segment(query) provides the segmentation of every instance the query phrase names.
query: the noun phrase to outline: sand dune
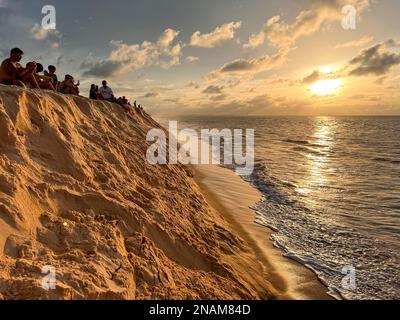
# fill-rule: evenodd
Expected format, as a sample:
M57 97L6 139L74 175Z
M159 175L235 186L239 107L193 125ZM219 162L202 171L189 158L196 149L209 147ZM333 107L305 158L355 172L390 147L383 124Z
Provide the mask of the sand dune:
M0 298L9 299L258 299L274 298L274 289L259 270L260 266L244 241L234 234L226 221L207 204L194 180L192 170L183 166L151 166L144 157L148 146L145 137L148 129L160 126L146 114L127 115L118 105L53 93L0 86ZM57 286L55 290L43 290L41 268L47 264L56 268Z

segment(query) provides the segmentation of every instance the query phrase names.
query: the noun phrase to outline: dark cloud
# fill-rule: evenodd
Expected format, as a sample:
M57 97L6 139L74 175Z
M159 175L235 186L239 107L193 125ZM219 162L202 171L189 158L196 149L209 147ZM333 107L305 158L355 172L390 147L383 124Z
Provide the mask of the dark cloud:
M302 80L303 83L306 84L310 84L315 82L321 79L321 73L317 70L316 70Z
M241 75L246 74L251 76L261 72L273 69L278 67L285 63L288 55L291 50L289 49L281 49L272 56L266 55L255 58L250 60L244 59L238 59L231 62L225 64L218 70L214 71L209 74L209 78L213 79L221 77L236 75Z
M89 63L84 63L81 65L82 69L86 69L83 74L83 76L86 76L91 77L89 76L98 77L111 77L116 75L120 72L123 67L123 63L118 61L105 60L101 60L101 61Z
M397 47L396 41L390 40L385 42L378 44L370 48L363 50L355 57L349 62L349 68L352 69L349 73L350 76L359 76L374 75L379 76L383 75L387 73L395 66L400 64L400 53L391 52L387 50L390 47Z
M223 66L220 71L225 73L226 72L237 72L250 70L253 68L253 64L249 61L244 59L240 59L236 60Z
M198 83L194 82L191 82L187 84L186 87L192 87L196 89L198 89L200 87Z
M169 28L163 32L156 42L145 41L141 44L127 44L122 41L116 41L112 40L110 43L113 48L108 58L95 62L84 62L81 67L85 70L83 76L110 77L128 73L145 67L154 66L158 66L167 69L180 64L180 58L182 54L182 47L181 43L174 44L180 32Z
M212 85L208 86L206 89L205 88L202 92L206 94L222 94L222 92L224 88L223 86L219 86Z
M219 94L221 95L215 95L210 98L210 100L215 101L223 101L228 97L224 94Z
M151 92L146 94L142 97L147 98L151 98L159 96L159 93L155 92Z

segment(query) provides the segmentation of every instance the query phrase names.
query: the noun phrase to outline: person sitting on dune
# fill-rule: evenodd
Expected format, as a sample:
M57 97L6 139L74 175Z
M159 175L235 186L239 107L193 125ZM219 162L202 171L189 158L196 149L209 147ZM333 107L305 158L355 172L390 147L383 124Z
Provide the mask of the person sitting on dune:
M89 98L93 100L97 100L98 94L98 89L96 89L96 85L94 84L92 84L90 89Z
M106 100L111 102L115 101L113 92L111 88L107 86L107 82L108 81L104 80L102 82L102 87L99 88L99 98L102 100Z
M123 107L125 111L129 112L131 109L130 104L129 104L127 99L124 97L119 97L118 99L114 99L113 103L114 102L118 104Z
M74 84L74 80L72 76L70 75L65 75L65 80L59 84L58 92L63 93L61 94L66 94L79 95L79 90L78 86Z
M35 77L40 88L42 89L55 91L55 87L53 85L53 79L50 77L43 75L38 74L44 71L44 68L42 64L38 63L36 66L36 71L34 74Z
M57 75L55 74L56 70L56 67L52 65L49 65L48 67L48 71L44 71L45 76L52 78L52 83L55 89L57 89L58 85L59 84Z
M10 57L2 62L0 69L0 83L7 85L14 85L24 87L29 83L32 88L40 88L34 76L35 69L36 67L36 63L32 63L28 68L23 68L19 63L21 60L24 53L20 48L13 48L10 53Z
M124 96L122 98L122 103L125 105L129 105L129 103L128 99Z

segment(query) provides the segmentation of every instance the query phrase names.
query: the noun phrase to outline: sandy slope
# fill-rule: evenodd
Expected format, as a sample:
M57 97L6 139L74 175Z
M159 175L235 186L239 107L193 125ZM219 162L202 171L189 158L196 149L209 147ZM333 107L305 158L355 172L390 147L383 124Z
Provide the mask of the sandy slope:
M230 226L207 204L192 177L192 172L184 166L152 166L147 163L145 157L148 144L144 138L148 130L159 125L146 115L127 115L117 105L80 98L0 86L0 299L147 299L151 298L190 299L273 298L274 288L259 271L260 265L243 240L230 231ZM43 275L40 270L45 264L56 267L57 286L56 290L44 290L41 285Z

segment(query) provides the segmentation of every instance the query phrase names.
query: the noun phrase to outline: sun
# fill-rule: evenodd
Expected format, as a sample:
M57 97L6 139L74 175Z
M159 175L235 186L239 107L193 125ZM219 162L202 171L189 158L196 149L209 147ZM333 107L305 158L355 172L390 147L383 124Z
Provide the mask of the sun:
M337 93L341 87L343 83L343 79L328 79L326 80L321 80L314 83L309 87L312 92L317 95L332 95Z

